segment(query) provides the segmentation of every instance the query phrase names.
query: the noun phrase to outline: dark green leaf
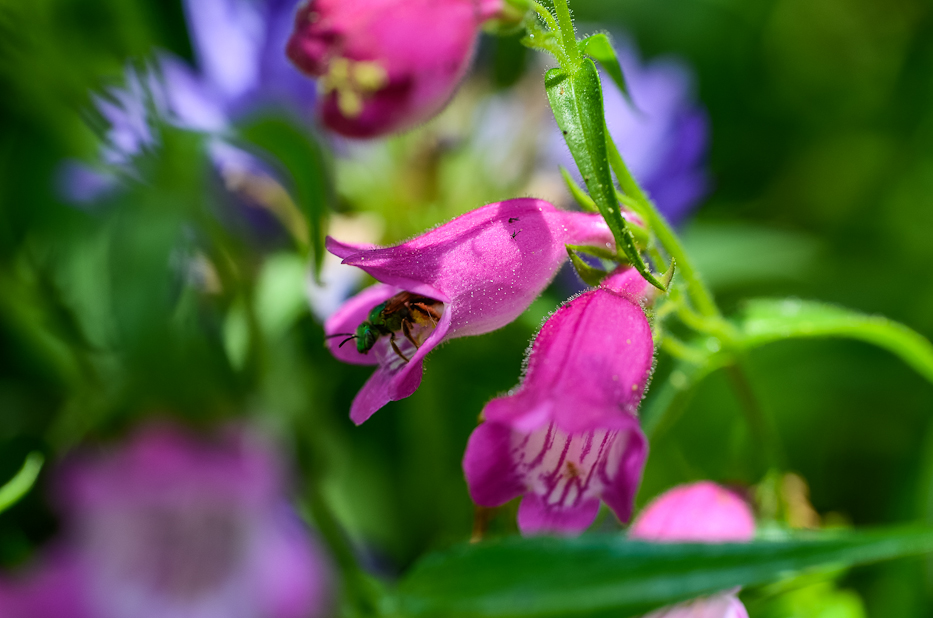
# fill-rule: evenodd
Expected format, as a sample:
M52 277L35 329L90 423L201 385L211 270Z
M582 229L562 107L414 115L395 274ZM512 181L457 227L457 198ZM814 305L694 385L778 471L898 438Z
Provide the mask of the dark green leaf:
M593 287L597 287L603 279L608 275L607 271L596 268L588 264L568 245L566 249L572 263L577 273L583 282Z
M576 182L571 176L564 166L560 166L560 171L563 179L569 191L576 202L584 211L593 212L599 212L596 204Z
M593 200L612 231L618 249L651 284L664 291L663 285L650 271L642 258L617 202L608 157L602 94L598 73L592 60L586 58L573 74L567 74L561 69L552 69L547 72L545 82L548 98L556 120Z
M679 362L663 381L656 380L652 383L648 398L640 414L642 421L642 429L649 440L655 438L675 422L688 403L696 385L712 372L729 363L731 357L722 353L711 354L701 363Z
M634 542L615 535L591 535L576 539L542 538L512 538L476 545L461 546L423 559L402 581L395 596L388 598L383 611L389 616L485 617L602 616L620 618L641 615L657 607L735 587L767 583L797 571L834 565L847 566L933 551L933 530L927 528L901 529L810 535L779 541L759 541L747 544L687 545Z
M594 58L602 67L610 77L628 102L634 109L634 104L630 97L622 69L615 51L607 35L603 33L599 33L582 40L579 44L581 52Z
M898 356L929 381L933 383L933 345L921 335L905 326L881 316L871 316L824 303L791 299L759 299L747 302L739 323L745 347L752 348L776 341L794 338L842 337L864 341L886 349Z
M299 240L308 242L314 259L315 273L319 274L324 255L324 237L327 221L333 200L333 192L329 179L328 161L322 148L309 133L282 119L265 118L242 128L241 134L245 140L267 152L273 158L273 162L283 167L290 175L295 197L305 221L296 224L286 205L272 209L282 222ZM306 229L293 229L302 224Z

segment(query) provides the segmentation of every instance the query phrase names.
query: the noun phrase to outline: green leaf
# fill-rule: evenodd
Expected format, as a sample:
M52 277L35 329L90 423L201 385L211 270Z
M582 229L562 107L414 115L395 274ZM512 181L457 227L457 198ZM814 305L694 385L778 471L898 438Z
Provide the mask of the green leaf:
M651 273L640 254L618 204L608 160L606 128L603 107L602 92L597 70L592 60L586 58L572 75L556 68L549 70L545 77L547 95L556 120L592 198L611 230L619 251L623 253L643 277L658 289L665 291L662 283Z
M711 353L701 363L679 362L663 381L657 380L653 383L647 400L640 413L642 420L642 429L649 440L655 439L674 423L687 406L697 385L714 371L728 364L732 358L726 353Z
M288 121L274 118L264 118L241 128L241 136L248 142L267 152L290 175L295 195L302 217L295 217L296 213L285 200L275 200L269 207L300 242L309 242L315 266L315 278L319 276L324 257L324 236L328 217L335 196L329 180L331 176L325 152L313 137L305 130L300 129Z
M576 202L584 211L591 212L598 212L598 208L595 203L575 181L571 176L567 169L562 166L559 167L563 179L569 191Z
M44 457L39 452L33 452L28 455L22 467L13 478L0 488L0 513L6 510L20 500L33 486L44 463Z
M779 541L759 541L743 544L658 544L630 541L616 535L589 535L577 539L512 537L495 542L461 546L423 559L401 582L395 595L385 599L384 616L490 617L599 616L621 618L640 615L661 606L739 586L750 586L774 581L793 572L829 566L848 566L933 551L933 530L926 528L902 528L857 532L810 534Z
M579 277L588 285L595 287L599 286L600 282L608 275L607 271L593 267L584 261L570 246L566 246L567 253Z
M621 66L615 51L606 33L599 33L586 38L579 42L579 46L582 53L590 56L598 62L614 82L629 104L634 108L634 104L631 99Z
M880 316L871 316L824 303L791 299L758 299L747 302L739 321L742 342L749 349L776 341L794 338L842 337L860 340L886 349L899 357L933 384L933 345L923 336L903 325Z

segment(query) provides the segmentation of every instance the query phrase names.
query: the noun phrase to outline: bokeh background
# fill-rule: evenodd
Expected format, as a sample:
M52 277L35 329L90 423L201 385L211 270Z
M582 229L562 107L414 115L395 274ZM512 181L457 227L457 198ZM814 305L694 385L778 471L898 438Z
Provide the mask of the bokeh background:
M392 577L426 551L469 538L474 515L460 468L463 447L485 402L516 384L527 344L543 318L572 291L564 276L518 321L494 334L452 342L431 355L421 388L409 399L391 404L358 429L346 418L350 402L370 370L338 364L325 350L320 322L305 305L306 278L297 252L288 243L259 245L199 220L199 203L214 181L194 136L167 134L159 156L144 160L149 180L96 207L76 207L62 197L58 181L63 160L96 160L102 130L90 95L123 81L125 68L162 48L191 61L193 52L178 0L0 0L0 480L13 476L27 454L38 449L53 459L84 440L113 438L143 418L167 415L201 427L230 418L247 418L279 437L296 466L296 501L324 499L373 571ZM789 296L822 300L893 318L933 338L933 4L922 0L573 0L582 28L625 32L646 59L675 54L695 70L696 93L709 114L711 193L682 228L689 248L728 313L754 296ZM829 340L773 344L748 358L750 382L760 406L776 427L783 472L796 472L809 486L810 502L825 524L863 526L933 519L933 387L888 353L858 342ZM319 136L331 152L336 179L335 207L381 241L397 241L488 201L561 189L547 184L533 165L540 135L548 130L540 59L510 36L483 39L473 75L444 115L412 134L366 148ZM724 374L705 379L676 423L653 442L639 504L678 482L708 478L746 489L763 481L770 470ZM759 616L862 616L909 617L933 612L933 578L919 558L844 573L840 585L862 600L829 603L835 592L782 602L766 591L750 591L750 611ZM0 566L14 569L55 534L59 523L44 494L45 474L36 489L0 516ZM227 249L236 284L214 295L192 294L171 262L178 251L181 228ZM261 337L239 356L230 314L244 301ZM527 124L498 123L489 95L523 101ZM504 142L522 154L512 167L487 164ZM492 534L515 532L508 508L490 523ZM661 357L655 380L662 380L671 364Z

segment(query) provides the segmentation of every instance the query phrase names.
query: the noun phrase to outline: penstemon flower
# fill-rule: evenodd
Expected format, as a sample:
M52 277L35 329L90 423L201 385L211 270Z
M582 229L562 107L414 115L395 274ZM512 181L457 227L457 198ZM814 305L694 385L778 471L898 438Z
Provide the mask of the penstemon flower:
M287 51L288 56L302 71L317 78L324 94L320 111L324 125L348 137L368 138L408 129L432 117L447 103L468 68L480 27L484 21L496 16L501 11L501 0L312 0L299 9Z
M494 331L516 319L545 288L567 257L564 244L611 246L612 235L599 215L562 211L539 199L517 199L483 206L407 242L388 248L355 247L328 238L328 249L348 264L361 268L383 284L370 287L351 299L324 323L330 349L338 359L355 364L379 365L376 372L354 399L350 416L358 425L387 403L410 396L421 383L423 357L444 340Z
M755 535L755 520L750 508L744 500L729 490L708 481L704 481L674 488L658 497L643 510L633 523L629 531L630 538L662 542L700 542L713 543L750 541ZM646 618L747 618L748 614L734 591L730 591L665 608L649 614Z
M0 581L0 615L21 618L234 618L238 617L305 618L322 615L327 608L331 576L327 563L284 498L279 466L267 448L245 432L232 431L213 441L202 441L168 428L150 427L113 452L80 455L65 466L59 485L59 497L65 510L68 535L27 580L13 584Z
M654 346L650 327L641 305L648 284L633 270L623 270L607 278L601 287L578 296L560 308L543 326L532 346L524 379L517 391L489 402L482 413L483 422L472 434L462 463L472 499L481 506L495 507L523 494L518 514L518 525L524 534L548 532L579 534L595 520L601 499L624 521L629 517L647 453L647 443L639 427L636 412L652 370Z

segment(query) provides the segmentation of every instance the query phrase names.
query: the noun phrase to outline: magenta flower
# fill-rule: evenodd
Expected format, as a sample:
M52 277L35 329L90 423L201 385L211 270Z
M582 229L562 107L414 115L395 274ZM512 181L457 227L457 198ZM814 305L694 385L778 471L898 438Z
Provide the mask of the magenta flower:
M639 515L628 532L631 538L664 542L704 542L713 543L750 541L755 535L755 522L753 514L747 503L735 493L708 481L675 487L654 500ZM653 612L645 618L749 618L735 590L693 600Z
M523 494L518 514L519 529L526 534L549 532L572 534L581 532L595 520L601 499L623 521L628 519L647 453L647 443L639 427L636 412L651 372L654 352L651 330L640 303L647 292L647 283L633 270L624 270L606 279L600 288L586 292L561 307L543 326L532 346L524 380L517 391L489 402L483 412L483 422L471 435L462 463L472 499L481 506L495 507Z
M58 498L65 510L66 536L26 580L0 586L0 615L27 618L225 618L233 617L304 618L321 615L327 609L330 581L329 569L308 532L285 502L279 465L265 445L244 431L232 431L208 443L172 429L149 427L116 451L81 454L66 466L60 478Z
M334 131L350 137L368 138L408 129L434 116L448 101L468 68L480 27L484 21L497 15L501 8L501 0L311 0L298 10L293 33L286 50L288 57L305 73L318 78L323 94L320 111L324 124Z
M672 542L704 542L711 543L734 542L746 542L754 538L755 528L754 516L745 500L727 489L708 481L704 481L677 487L666 492L649 504L639 515L630 528L629 535L633 538Z
M329 346L336 358L352 364L379 365L376 372L359 393L351 406L351 419L359 425L387 403L410 396L421 383L423 357L444 340L494 331L516 319L548 284L567 257L564 244L611 246L612 236L604 221L596 214L560 211L547 202L533 199L516 199L483 206L398 246L383 248L353 247L328 238L328 249L348 264L361 268L383 284L368 288L350 300L325 322L325 333L330 339ZM372 322L385 320L389 328L380 333ZM381 314L373 309L387 303Z

